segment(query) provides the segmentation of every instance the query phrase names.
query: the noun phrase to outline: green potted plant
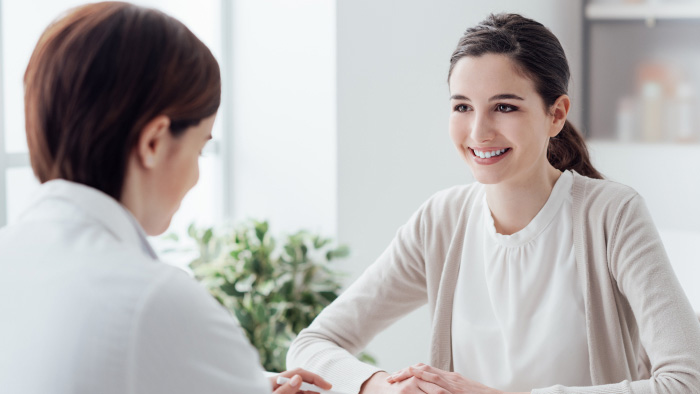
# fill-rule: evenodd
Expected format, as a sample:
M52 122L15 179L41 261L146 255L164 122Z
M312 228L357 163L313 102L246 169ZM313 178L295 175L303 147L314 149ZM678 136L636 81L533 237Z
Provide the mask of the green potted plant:
M191 225L187 232L198 243L200 255L189 265L195 276L211 293L218 301L235 315L250 341L260 354L260 361L266 370L276 372L284 371L287 350L292 341L301 330L308 326L319 313L338 296L341 286L338 273L330 267L331 261L348 256L348 247L335 245L332 240L303 230L287 236L279 244L269 232L269 224L265 221L248 221L232 230L215 232L213 228L201 229ZM374 363L374 358L364 353L359 356L363 361Z

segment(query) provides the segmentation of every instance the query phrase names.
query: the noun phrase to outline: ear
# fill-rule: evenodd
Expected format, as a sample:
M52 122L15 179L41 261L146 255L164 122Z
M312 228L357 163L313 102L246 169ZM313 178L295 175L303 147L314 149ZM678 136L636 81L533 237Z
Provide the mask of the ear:
M554 138L562 130L567 119L567 116L570 109L570 99L568 95L561 95L550 108L551 120L551 124L549 136Z
M160 115L148 122L141 131L137 145L135 148L135 153L138 163L145 168L151 169L158 165L159 162L164 159L168 144L170 121L169 117L164 115Z

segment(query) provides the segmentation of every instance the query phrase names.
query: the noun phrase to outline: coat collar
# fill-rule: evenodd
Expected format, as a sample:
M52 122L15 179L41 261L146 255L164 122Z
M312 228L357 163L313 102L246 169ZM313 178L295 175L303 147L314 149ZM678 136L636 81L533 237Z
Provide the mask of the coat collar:
M82 219L96 222L115 237L118 241L137 248L153 259L158 259L148 241L144 230L132 214L120 203L110 196L94 188L81 184L61 179L57 179L43 183L34 199L20 217L19 222L36 218L60 218L71 214L53 209L51 202L60 202L72 205L77 211L82 213L84 217ZM43 204L49 201L49 205Z

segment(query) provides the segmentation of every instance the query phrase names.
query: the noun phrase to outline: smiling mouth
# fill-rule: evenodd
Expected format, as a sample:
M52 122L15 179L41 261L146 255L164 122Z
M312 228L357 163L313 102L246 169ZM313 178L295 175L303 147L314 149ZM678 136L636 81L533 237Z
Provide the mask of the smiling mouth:
M510 151L511 148L500 149L494 150L481 150L470 148L469 149L474 155L475 156L483 159L487 159L500 156L509 151Z

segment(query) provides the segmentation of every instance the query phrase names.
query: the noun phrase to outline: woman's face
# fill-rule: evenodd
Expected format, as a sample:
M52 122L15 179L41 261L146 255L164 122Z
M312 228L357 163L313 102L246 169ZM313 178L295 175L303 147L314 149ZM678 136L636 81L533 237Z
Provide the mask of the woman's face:
M503 55L487 54L477 57L464 57L455 64L449 81L451 114L449 125L450 136L461 155L470 167L475 179L482 184L498 184L505 183L524 184L551 166L546 157L549 138L559 132L552 126L553 118L546 110L542 99L536 91L533 82L518 71L511 60Z
M190 127L181 135L177 137L173 137L169 146L162 172L157 178L161 185L157 188L160 192L161 206L159 210L161 232L167 229L173 216L178 209L187 192L193 188L199 179L199 158L206 143L212 138L211 134L216 114L202 120L198 125Z

